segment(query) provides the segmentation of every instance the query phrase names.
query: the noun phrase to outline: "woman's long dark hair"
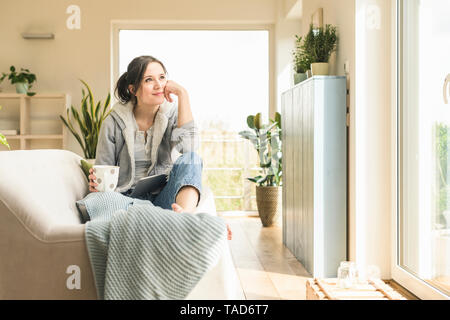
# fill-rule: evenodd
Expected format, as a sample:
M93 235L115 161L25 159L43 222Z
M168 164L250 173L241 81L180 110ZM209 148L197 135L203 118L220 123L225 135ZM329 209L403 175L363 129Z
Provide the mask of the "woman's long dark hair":
M137 92L140 86L143 77L149 63L154 62L159 63L162 67L165 73L167 74L167 71L163 63L159 60L152 56L140 56L133 59L129 64L126 72L121 75L116 84L115 91L115 95L123 104L127 103L131 100L135 106L137 103L137 99L135 95L129 90L128 86L131 84L133 86L135 94Z

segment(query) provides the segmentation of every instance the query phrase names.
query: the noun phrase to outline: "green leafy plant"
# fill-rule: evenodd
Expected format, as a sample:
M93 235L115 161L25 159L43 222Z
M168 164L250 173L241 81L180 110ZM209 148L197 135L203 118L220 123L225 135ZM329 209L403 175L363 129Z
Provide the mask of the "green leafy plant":
M306 73L306 71L310 69L311 61L310 57L308 55L305 51L303 45L303 41L304 41L302 36L295 35L296 39L296 48L293 52L294 62L294 71L297 73Z
M95 104L92 92L88 84L84 81L80 79L80 80L87 89L87 95L83 87L82 90L81 109L79 114L72 104L71 109L67 109L67 121L64 117L60 116L61 120L74 136L80 145L84 153L85 159L94 159L96 156L96 151L98 139L98 135L103 121L109 114L111 110L107 111L110 103L110 96L109 92L103 107L100 100ZM78 126L81 133L81 137L77 132L77 131L71 121L70 114Z
M12 84L20 83L24 83L28 84L28 90L31 89L32 85L36 80L36 75L30 72L30 70L22 68L20 72L17 72L15 67L11 65L10 69L10 73L2 73L2 77L0 77L0 82L2 82L7 76L11 83ZM27 96L32 96L36 94L33 92L27 92Z
M260 175L253 178L248 178L248 180L256 183L260 186L280 186L282 181L282 142L281 119L281 115L277 112L274 120L270 119L270 124L261 124L261 113L256 114L255 116L251 115L247 117L247 124L251 131L249 130L239 132L240 136L252 142L259 156L259 163L261 170Z
M327 63L331 55L336 49L338 40L337 31L336 27L328 24L324 27L317 28L315 29L311 23L309 31L305 37L303 44L299 45L304 52L309 58L311 63Z

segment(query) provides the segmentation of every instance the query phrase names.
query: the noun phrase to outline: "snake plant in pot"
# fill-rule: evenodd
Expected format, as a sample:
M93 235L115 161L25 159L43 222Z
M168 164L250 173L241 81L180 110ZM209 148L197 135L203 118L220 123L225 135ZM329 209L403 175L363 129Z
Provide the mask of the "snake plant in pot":
M261 114L247 116L247 125L252 130L239 131L239 135L243 138L251 141L259 155L260 174L253 178L247 179L257 184L256 189L256 198L259 215L264 227L268 227L274 224L281 214L282 197L281 196L282 172L282 142L281 115L277 112L274 120L270 119L268 124L261 124Z
M92 92L88 84L84 81L80 79L81 83L87 88L87 94L82 87L82 95L80 113L72 106L66 110L67 114L67 119L61 116L60 117L65 125L73 135L80 145L83 151L85 158L92 163L96 156L96 152L98 137L102 123L112 110L109 110L110 98L109 92L104 105L101 101L95 102ZM77 131L74 125L74 123L77 124L81 135ZM72 118L75 122L72 123Z

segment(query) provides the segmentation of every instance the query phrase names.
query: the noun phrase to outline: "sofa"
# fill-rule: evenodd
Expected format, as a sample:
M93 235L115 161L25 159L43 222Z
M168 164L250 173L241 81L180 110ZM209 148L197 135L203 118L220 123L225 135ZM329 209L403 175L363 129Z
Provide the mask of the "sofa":
M76 207L75 201L83 198L89 192L86 178L80 167L81 157L72 152L63 150L21 150L0 152L0 299L97 299L96 289L85 240L85 226ZM191 300L208 299L244 299L244 295L237 276L227 242L217 265L208 271L186 298ZM196 211L216 214L213 196L210 190L204 185L204 192ZM71 285L74 275L78 272L78 286Z

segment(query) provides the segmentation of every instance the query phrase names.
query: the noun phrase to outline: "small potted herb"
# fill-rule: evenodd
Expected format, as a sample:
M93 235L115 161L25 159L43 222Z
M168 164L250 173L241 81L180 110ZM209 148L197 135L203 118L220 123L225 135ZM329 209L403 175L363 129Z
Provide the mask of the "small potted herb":
M11 84L15 84L17 93L25 93L29 96L35 95L35 92L30 92L27 90L31 89L32 85L36 80L36 75L32 73L27 69L21 68L21 72L17 72L14 66L10 66L10 73L2 73L2 77L0 77L0 82L2 82L7 76L11 83Z
M336 50L338 38L336 27L328 24L324 27L314 29L311 23L308 34L306 35L302 46L301 46L305 53L310 58L312 75L329 75L329 70L328 64L331 54Z
M310 68L311 63L309 57L303 48L303 37L295 35L296 39L296 48L293 53L294 61L294 85L295 85L307 79L307 72Z

